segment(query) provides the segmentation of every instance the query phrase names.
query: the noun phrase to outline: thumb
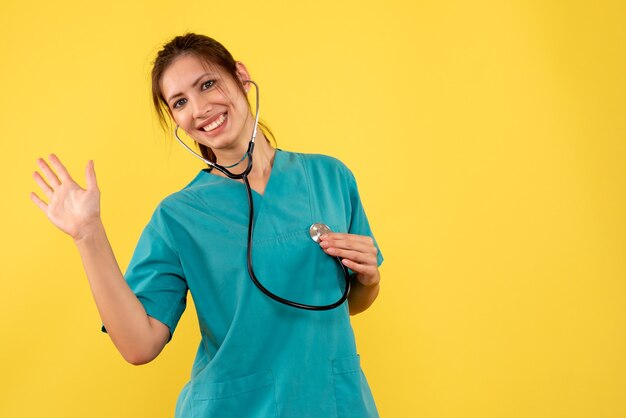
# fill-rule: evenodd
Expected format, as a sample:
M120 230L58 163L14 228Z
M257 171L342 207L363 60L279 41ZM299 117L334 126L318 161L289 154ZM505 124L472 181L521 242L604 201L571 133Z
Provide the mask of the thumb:
M89 160L89 161L86 167L86 174L87 190L97 189L97 183L93 160Z

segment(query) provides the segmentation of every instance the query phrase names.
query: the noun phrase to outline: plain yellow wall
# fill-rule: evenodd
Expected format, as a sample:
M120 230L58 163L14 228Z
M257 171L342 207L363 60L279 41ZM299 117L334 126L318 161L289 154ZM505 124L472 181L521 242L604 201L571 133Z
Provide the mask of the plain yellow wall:
M465 418L469 417L626 418L626 79L626 7L624 1L322 1L308 2L270 1L2 1L0 8L0 86L1 270L0 417L171 417L180 387L187 381L199 337L193 308L188 309L174 338L155 362L138 368L125 363L104 334L73 242L53 227L29 199L36 158L55 151L82 182L85 162L94 158L102 192L103 217L120 265L125 269L140 232L158 201L185 185L202 166L161 131L150 108L148 74L153 56L163 42L186 31L203 32L223 42L249 69L262 88L263 118L270 123L282 149L330 154L343 160L356 174L364 203L385 257L381 297L371 309L353 319L364 367L383 417Z

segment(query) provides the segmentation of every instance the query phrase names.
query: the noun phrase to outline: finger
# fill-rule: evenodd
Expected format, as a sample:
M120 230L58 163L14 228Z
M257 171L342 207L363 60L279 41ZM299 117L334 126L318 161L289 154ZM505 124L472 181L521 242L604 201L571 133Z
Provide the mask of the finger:
M358 235L357 234L341 233L330 232L321 236L320 239L321 241L328 240L342 240L358 242L369 244L373 245L374 241L370 236Z
M89 160L89 161L86 168L86 174L87 190L97 189L97 181L95 171L94 162L93 160Z
M362 275L366 277L376 277L377 267L361 264L349 259L342 259L342 264L343 264L354 272Z
M40 187L42 191L49 199L52 194L53 190L46 182L43 178L38 172L33 172L33 177L38 186Z
M361 252L370 254L377 255L378 250L374 244L373 240L369 237L361 237L353 235L352 237L356 237L358 238L345 237L345 239L339 238L328 238L320 242L320 246L323 248L338 248L349 249Z
M61 180L68 182L74 181L73 180L65 167L61 162L58 157L54 154L50 154L49 158L53 166L58 173Z
M362 264L372 265L376 265L377 261L376 257L371 254L364 253L356 251L337 248L333 247L324 250L325 252L330 255L348 259Z
M31 192L30 195L31 200L43 211L45 212L47 208L47 204L41 199L33 192Z
M44 174L47 180L47 182L53 190L59 187L61 183L57 176L44 159L40 158L38 160L38 164L40 168Z
M369 238L369 237L362 235L347 233L333 232L330 232L323 234L321 238L325 238L326 237L330 238L343 239L358 239L360 240Z
M339 248L348 249L370 254L377 254L377 249L372 243L368 242L364 242L360 240L338 240L330 239L321 242L320 245L324 248Z

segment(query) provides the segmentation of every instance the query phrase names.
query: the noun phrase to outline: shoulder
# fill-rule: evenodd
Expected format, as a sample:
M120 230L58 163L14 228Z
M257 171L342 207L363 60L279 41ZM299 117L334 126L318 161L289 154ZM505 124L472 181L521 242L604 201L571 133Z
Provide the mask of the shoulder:
M357 188L355 177L350 169L341 160L327 155L317 154L293 153L287 153L286 157L292 161L291 168L301 170L303 177L303 181L306 181L311 190L315 190L319 193L322 191L332 193L336 196L342 196L346 199L350 199L354 195Z
M161 208L164 209L170 208L196 200L198 194L209 192L214 188L210 187L220 179L204 170L200 170L196 175L189 183L179 190L168 195L161 201L157 209Z
M167 224L171 223L172 219L178 218L199 205L199 195L201 190L207 191L211 175L201 171L194 177L194 179L181 189L168 195L160 201L154 210L150 223L153 227L162 228L166 228Z
M342 177L353 177L351 170L340 160L334 157L322 154L304 153L281 151L289 158L298 160L307 171L313 174L327 176L338 175Z

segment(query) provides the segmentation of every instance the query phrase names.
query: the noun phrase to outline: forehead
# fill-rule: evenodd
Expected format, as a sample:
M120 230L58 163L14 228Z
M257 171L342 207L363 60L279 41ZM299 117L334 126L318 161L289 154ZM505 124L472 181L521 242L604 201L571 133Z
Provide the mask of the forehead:
M223 69L216 65L207 62L192 54L187 54L177 58L164 70L159 83L162 95L166 98L174 94L180 93L190 88L200 78L206 74L213 76L219 76L223 77L226 75Z

